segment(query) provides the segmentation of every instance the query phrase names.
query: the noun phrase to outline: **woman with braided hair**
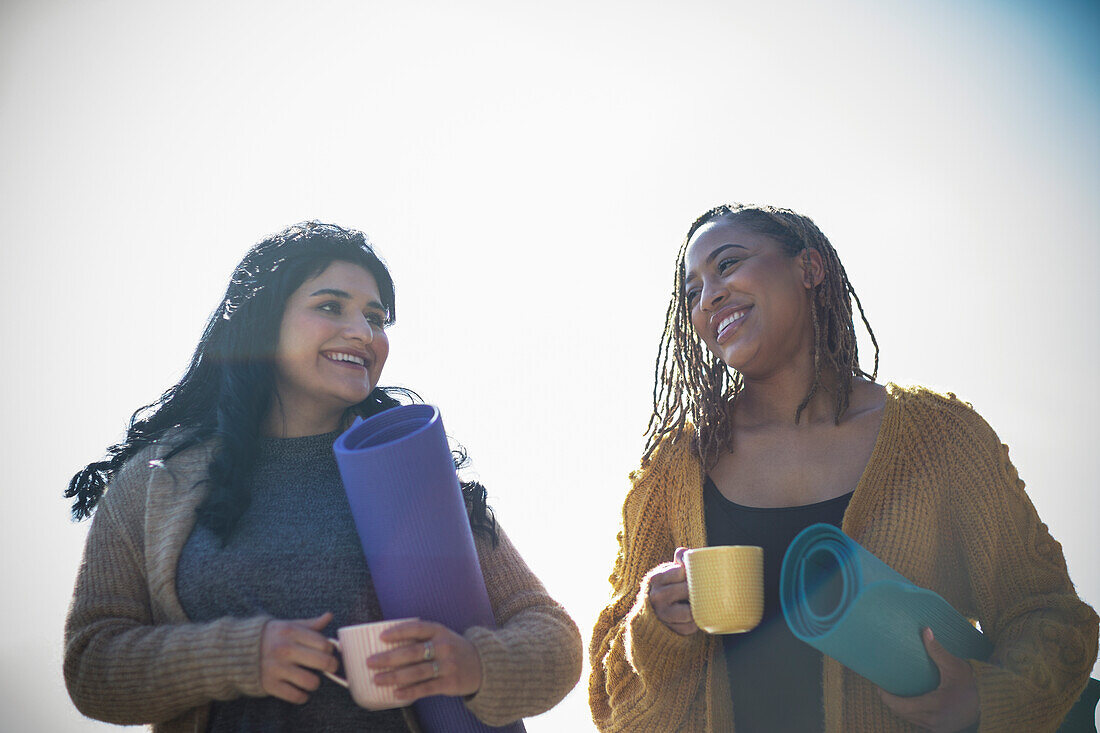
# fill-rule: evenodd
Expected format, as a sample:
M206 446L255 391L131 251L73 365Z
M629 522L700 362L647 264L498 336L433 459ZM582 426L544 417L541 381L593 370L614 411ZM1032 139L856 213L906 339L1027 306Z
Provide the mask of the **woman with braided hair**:
M1084 686L1097 651L1097 616L1075 593L1059 546L1040 521L997 435L969 405L948 394L875 382L879 347L832 244L808 217L770 206L716 206L694 221L680 250L658 358L646 450L625 500L610 602L598 617L591 642L590 706L601 731L911 731L917 726L933 730L1036 731L1055 729ZM946 652L926 629L922 639L942 678L939 689L913 698L894 697L793 637L781 616L778 599L779 571L784 550L799 531L816 522L831 522L914 583L936 591L968 618L976 619L995 646L989 662L962 660ZM734 544L764 547L765 612L761 624L749 633L710 637L692 619L681 555L686 548ZM876 350L872 372L860 368L852 300Z
M66 626L64 676L73 702L87 716L120 724L150 723L156 731L416 731L420 725L412 708L372 711L357 706L346 690L320 676L338 669L331 638L338 627L380 620L381 610L335 461L332 444L355 417L369 417L412 397L407 390L378 386L389 351L388 328L396 310L391 273L361 232L310 221L286 229L254 246L238 265L182 379L153 404L134 413L124 440L74 476L68 490L77 519L94 512ZM399 645L368 660L375 684L391 687L405 704L436 694L459 697L475 717L496 727L550 709L574 686L581 672L580 632L561 606L550 597L497 524L481 484L466 481L461 488L497 629L474 626L460 634L429 620L406 622L383 632L383 639Z

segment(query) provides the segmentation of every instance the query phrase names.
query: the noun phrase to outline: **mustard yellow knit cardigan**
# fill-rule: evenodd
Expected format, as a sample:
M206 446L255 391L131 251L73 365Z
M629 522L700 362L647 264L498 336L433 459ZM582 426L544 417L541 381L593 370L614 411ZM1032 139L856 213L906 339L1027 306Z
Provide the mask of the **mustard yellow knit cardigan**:
M1097 615L1074 592L1060 547L1037 515L998 436L970 406L951 395L890 385L878 440L844 517L842 528L850 536L916 584L936 591L967 617L978 620L996 647L990 662L971 662L978 683L981 713L980 731L1053 731L1082 690L1097 654ZM733 731L731 702L719 638L700 633L678 636L657 619L647 601L649 571L672 558L677 546L697 547L706 545L702 492L703 471L687 437L673 444L669 440L631 476L632 486L624 502L618 554L610 579L614 594L597 619L591 642L590 707L600 731ZM917 730L884 707L873 685L827 657L822 668L826 732Z

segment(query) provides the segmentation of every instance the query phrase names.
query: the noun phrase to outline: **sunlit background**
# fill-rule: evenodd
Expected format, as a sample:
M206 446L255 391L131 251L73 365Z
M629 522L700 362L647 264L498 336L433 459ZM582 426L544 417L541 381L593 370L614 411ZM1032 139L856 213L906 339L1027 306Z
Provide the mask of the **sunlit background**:
M128 415L177 380L234 265L253 242L295 221L314 217L366 230L393 268L399 311L383 382L410 386L441 407L447 429L467 447L500 519L532 567L588 635L605 597L626 473L637 464L650 405L654 359L679 241L694 217L717 202L741 200L788 206L813 217L835 244L868 313L882 349L880 379L950 390L972 403L1006 442L1040 513L1062 543L1072 576L1085 600L1100 607L1097 389L1100 197L1100 10L1087 3L852 0L845 2L505 2L188 2L6 0L0 7L0 202L4 511L0 526L0 729L16 731L89 731L103 728L74 711L61 681L61 630L88 524L71 524L61 492L72 473L121 436ZM559 707L527 722L530 731L589 731L585 669L583 681Z

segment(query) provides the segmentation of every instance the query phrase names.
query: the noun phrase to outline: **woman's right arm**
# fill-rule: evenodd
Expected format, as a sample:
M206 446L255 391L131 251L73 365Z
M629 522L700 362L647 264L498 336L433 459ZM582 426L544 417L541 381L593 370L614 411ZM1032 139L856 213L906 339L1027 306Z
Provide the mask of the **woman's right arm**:
M697 633L682 636L659 619L648 594L654 577L667 572L677 547L666 520L667 501L656 490L650 476L640 477L624 502L622 527L618 535L619 550L611 577L613 596L596 621L590 648L592 670L589 687L590 708L600 731L679 730L690 726L706 706L703 700L708 650L705 635Z
M75 706L89 717L120 724L163 722L208 702L264 693L261 680L261 641L268 617L226 618L207 623L157 624L154 619L145 553L145 498L152 470L147 466L148 455L135 457L121 470L103 498L91 524L65 629L64 677Z

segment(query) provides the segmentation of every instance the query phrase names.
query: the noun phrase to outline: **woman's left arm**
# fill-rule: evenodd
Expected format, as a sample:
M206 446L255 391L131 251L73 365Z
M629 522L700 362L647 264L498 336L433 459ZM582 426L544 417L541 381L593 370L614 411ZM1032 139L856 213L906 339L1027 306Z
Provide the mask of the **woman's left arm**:
M480 688L465 704L485 724L498 726L544 712L562 700L579 680L583 655L581 637L577 626L561 605L550 597L498 524L499 541L495 548L489 539L475 535L481 568L498 628L494 630L478 627L469 628L463 635L476 649L481 661L482 677Z
M963 402L951 402L957 422L959 438L951 443L952 465L961 467L950 508L956 539L970 579L972 601L985 634L994 642L994 652L987 662L970 661L980 700L979 731L1038 731L1055 729L1086 683L1097 654L1098 619L1096 613L1078 597L1071 582L1061 548L1038 517L1005 447L987 423Z

